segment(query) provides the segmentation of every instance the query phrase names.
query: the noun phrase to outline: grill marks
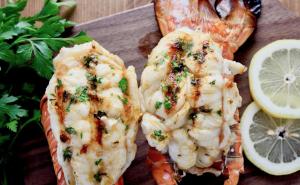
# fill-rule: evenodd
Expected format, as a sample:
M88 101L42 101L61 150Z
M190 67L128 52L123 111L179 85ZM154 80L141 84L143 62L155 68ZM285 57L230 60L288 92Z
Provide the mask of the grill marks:
M64 94L66 94L63 88L63 85L57 85L55 90L56 92L56 97L55 108L58 114L60 124L62 124L63 125L65 117L65 98L63 97L67 96Z
M170 45L170 48L168 52L168 56L170 56L171 61L168 69L167 76L163 89L163 92L165 96L164 105L166 114L172 112L176 106L178 97L177 98L177 94L181 91L179 84L182 80L182 78L186 78L187 77L188 69L185 65L185 60L184 58L189 51L190 51L193 46L193 42L188 38L178 38L174 43Z
M84 57L83 59L83 63L86 68L87 73L86 76L88 80L89 88L90 106L89 117L91 121L95 123L95 127L96 131L94 136L96 141L99 145L102 145L102 141L103 131L105 129L105 125L103 121L102 122L101 117L106 116L106 113L98 110L102 102L99 97L98 99L97 93L97 89L98 85L102 83L101 78L97 77L95 67L98 63L99 58L97 54L92 53L89 55ZM85 148L83 148L83 151L85 151Z

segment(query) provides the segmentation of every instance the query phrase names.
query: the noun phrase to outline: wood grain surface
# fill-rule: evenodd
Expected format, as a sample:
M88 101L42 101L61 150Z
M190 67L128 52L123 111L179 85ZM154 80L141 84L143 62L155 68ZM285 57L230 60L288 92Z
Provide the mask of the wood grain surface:
M140 8L120 14L78 25L73 30L73 32L85 31L107 49L121 57L125 62L127 66L134 65L139 78L147 59L147 56L151 50L157 43L162 38L155 19L153 5L149 4ZM297 17L286 9L276 0L263 0L263 11L258 23L258 27L256 31L238 51L235 56L235 59L248 66L252 56L258 49L274 40L286 38L296 38L300 39L300 17ZM19 169L25 178L25 181L16 183L16 185L22 184L29 185L52 185L56 184L56 178L54 174L47 144L45 137L41 131L36 129L31 131L31 136L24 136L21 140L18 150L20 161L17 162L24 168ZM140 131L137 138L138 152L134 161L124 175L126 185L154 185L150 172L145 162L148 145ZM277 177L269 175L259 170L246 160L245 163L245 173L241 176L239 184L242 185L300 185L300 172L290 175ZM224 177L215 177L212 175L206 175L199 177L189 175L179 184L184 185L192 185L196 184L209 185L219 185L223 184ZM243 98L243 106L240 112L252 101L249 93L247 72L243 75L238 77L237 80L241 94Z
M148 4L154 0L76 0L78 6L72 11L65 9L62 11L62 15L69 17L72 20L79 23L95 19L127 10ZM23 14L27 16L33 14L40 9L43 3L43 0L28 0L28 5L23 13ZM300 0L280 0L284 5L298 15L300 15ZM4 6L8 0L0 0L0 6ZM62 1L68 1L64 0Z

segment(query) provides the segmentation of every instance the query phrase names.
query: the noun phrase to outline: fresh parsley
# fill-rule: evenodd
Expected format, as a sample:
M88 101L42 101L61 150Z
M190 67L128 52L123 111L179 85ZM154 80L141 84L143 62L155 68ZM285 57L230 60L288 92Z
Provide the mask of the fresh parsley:
M152 137L158 140L158 141L162 141L166 139L168 137L164 135L163 135L161 130L154 130L153 135L152 133Z
M126 78L124 77L119 81L118 85L122 92L125 93L127 92L128 86L128 82Z
M44 5L40 11L29 17L23 17L21 13L27 5L27 0L9 0L6 6L0 8L0 105L0 170L0 184L5 185L10 184L10 180L7 174L11 172L6 169L12 166L16 168L22 168L19 163L13 162L18 160L10 160L16 158L15 152L15 145L18 140L20 134L26 135L26 128L30 125L41 128L40 121L41 115L39 109L40 98L43 96L48 80L52 76L53 70L52 60L54 56L62 47L91 41L92 39L82 32L69 38L65 38L64 33L67 28L71 27L75 24L59 16L61 6L74 6L75 1L57 2L57 0L44 0ZM57 79L57 88L62 86L61 80ZM51 95L48 99L52 100L57 97ZM27 134L30 136L30 129Z
M122 102L125 106L126 105L128 104L128 99L125 97L118 96L118 97Z
M76 88L76 91L74 95L73 94L73 98L80 102L87 102L89 99L88 92L88 88L86 86L83 86Z
M102 178L102 174L99 172L97 172L94 176L95 181L100 182L101 182Z
M172 107L172 105L169 99L165 99L164 104L164 108L168 110L170 110Z
M215 85L216 84L216 80L214 80L208 83L211 85Z
M95 161L95 165L99 166L98 165L102 162L102 159L100 157L99 159Z
M71 160L73 153L71 149L71 147L66 147L63 151L63 158L65 162L66 160L69 161Z
M77 131L72 127L68 127L64 130L69 134L71 134L76 135L77 133Z
M57 86L55 87L59 88L63 86L62 81L59 79L57 79Z
M159 101L158 100L155 104L155 109L160 109L160 107L161 107L163 103Z

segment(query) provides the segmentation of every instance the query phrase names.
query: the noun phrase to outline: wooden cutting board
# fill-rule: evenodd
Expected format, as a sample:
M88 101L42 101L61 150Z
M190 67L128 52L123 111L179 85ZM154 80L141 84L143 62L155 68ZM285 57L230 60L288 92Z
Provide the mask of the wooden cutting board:
M127 66L134 65L139 78L147 60L147 56L160 39L161 35L156 22L153 5L151 4L140 8L104 18L81 24L74 28L73 32L85 31L103 46L112 52L120 56L125 62ZM261 47L277 39L285 39L289 38L300 39L300 17L297 17L286 9L276 0L263 0L263 7L262 14L258 21L258 27L256 31L240 49L235 56L236 60L248 66L252 56ZM31 136L26 136L20 144L19 151L20 162L23 167L21 170L25 177L24 185L52 185L56 184L56 178L54 174L46 140L42 132L38 130L33 130ZM148 145L143 135L139 132L137 139L138 151L135 159L124 175L126 185L155 185L145 161ZM241 176L239 184L244 185L265 185L269 184L278 185L293 185L300 184L300 172L290 175L277 177L269 175L261 171L245 160L245 173ZM224 178L220 177L217 178L210 174L199 177L189 175L179 184L192 185L198 184L207 185L222 185ZM249 93L247 72L243 75L236 78L243 98L243 104L241 113L252 100Z

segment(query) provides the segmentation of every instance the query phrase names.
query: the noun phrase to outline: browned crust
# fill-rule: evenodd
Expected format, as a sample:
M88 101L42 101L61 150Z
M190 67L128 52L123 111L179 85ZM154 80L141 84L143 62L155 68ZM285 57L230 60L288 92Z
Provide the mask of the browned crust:
M58 162L57 155L57 142L54 136L51 128L49 111L48 110L47 100L48 100L46 96L43 96L40 103L41 117L41 122L44 128L44 130L49 146L51 156L55 173L57 177L57 185L65 185L67 184L65 180L64 174L61 166Z
M52 160L55 173L57 177L57 185L67 185L66 181L65 180L64 173L61 166L58 162L57 155L57 142L53 134L51 127L50 116L49 114L47 102L48 100L45 94L40 101L41 118L41 122L43 126L44 130L48 143ZM122 176L121 176L115 185L124 185L123 179Z

